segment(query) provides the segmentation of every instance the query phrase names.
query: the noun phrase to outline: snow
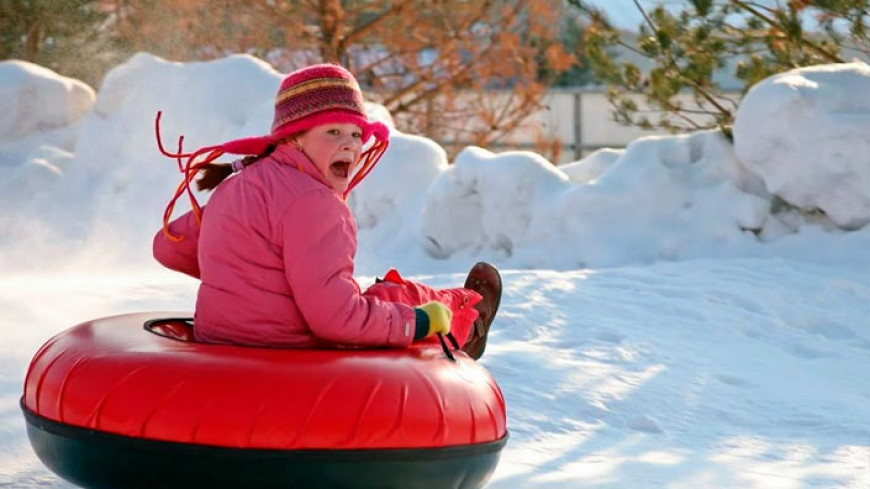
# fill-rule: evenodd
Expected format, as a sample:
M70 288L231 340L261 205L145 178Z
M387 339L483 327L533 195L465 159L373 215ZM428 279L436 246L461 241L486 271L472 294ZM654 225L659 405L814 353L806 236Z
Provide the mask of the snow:
M639 139L624 149L607 149L558 168L532 152L493 153L484 148L467 147L450 163L442 147L424 137L396 132L385 158L349 201L360 227L357 275L364 286L395 265L406 276L437 286L457 286L475 260L491 260L502 269L506 290L483 362L505 391L511 437L488 488L856 488L870 486L870 386L865 377L870 368L870 177L865 126L870 117L868 66L855 63L796 70L761 82L740 105L733 146L715 131ZM261 60L243 54L205 63L172 63L141 53L114 69L96 92L76 81L21 62L0 62L0 223L0 318L5 326L0 351L0 487L73 487L44 469L29 447L18 402L28 362L39 346L54 334L87 319L140 310L191 310L197 282L163 269L150 258L150 241L179 177L175 162L161 157L154 144L154 115L161 109L163 142L172 149L183 132L187 149L268 131L273 94L282 76ZM390 115L378 107L378 118L390 122Z
M741 136L735 140L737 154L746 167L762 176L770 192L780 195L789 202L805 210L821 209L840 227L859 228L870 222L870 128L870 66L856 61L848 64L816 66L772 77L751 88L739 108L735 128ZM785 127L757 123L771 120L782 121Z
M0 66L0 99L4 100L4 110L0 115L0 143L7 143L24 138L35 133L39 133L39 139L46 139L45 133L65 127L76 121L91 109L94 103L95 93L89 86L77 80L58 76L53 72L45 68L25 62L12 60L3 62ZM4 152L9 149L4 147Z

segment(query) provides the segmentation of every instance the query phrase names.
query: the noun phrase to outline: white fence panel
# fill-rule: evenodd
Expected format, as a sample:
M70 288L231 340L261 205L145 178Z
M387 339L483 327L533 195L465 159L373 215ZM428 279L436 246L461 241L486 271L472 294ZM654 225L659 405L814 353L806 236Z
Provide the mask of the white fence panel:
M494 145L488 149L495 151L522 149L534 149L536 135L543 135L549 138L558 138L562 145L563 150L560 159L556 163L563 163L577 160L597 149L604 148L621 148L643 136L668 134L662 130L643 130L636 127L620 125L613 120L613 109L603 90L589 89L553 89L544 98L544 109L532 115L528 120L529 130L520 130L508 141ZM740 93L728 92L721 95L736 104ZM680 98L686 106L696 106L689 95ZM642 97L637 97L638 106L643 110L645 105ZM654 113L649 113L650 120L656 120L658 116ZM700 116L697 121L705 121Z

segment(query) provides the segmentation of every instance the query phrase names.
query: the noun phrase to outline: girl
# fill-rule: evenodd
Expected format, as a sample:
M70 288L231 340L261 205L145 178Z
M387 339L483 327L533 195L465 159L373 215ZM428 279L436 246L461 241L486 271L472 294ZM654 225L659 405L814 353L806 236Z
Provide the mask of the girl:
M488 331L500 301L501 279L493 266L480 262L472 268L464 287L440 290L403 280L394 269L363 293L353 277L353 261L356 250L356 225L345 201L350 191L369 173L386 149L390 132L383 123L368 121L357 80L346 70L338 65L322 64L300 69L285 77L278 90L270 135L241 139L187 153L169 154L160 143L158 114L158 144L166 156L187 160L184 180L164 213L164 228L154 237L153 252L159 263L202 280L197 295L194 332L199 341L258 346L307 347L336 346L407 346L413 341L452 331L467 354L478 359L484 351ZM199 207L188 185L199 172L198 189L215 190L206 207ZM175 201L187 191L193 209L176 220L169 221ZM250 155L231 164L212 163L224 153ZM363 145L371 138L375 142L363 153Z

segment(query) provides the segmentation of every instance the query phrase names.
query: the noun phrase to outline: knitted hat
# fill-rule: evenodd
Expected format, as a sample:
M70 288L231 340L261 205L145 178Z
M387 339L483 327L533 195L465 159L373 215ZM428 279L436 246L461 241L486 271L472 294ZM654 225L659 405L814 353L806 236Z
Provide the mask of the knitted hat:
M158 147L165 156L177 159L184 177L164 213L164 233L173 240L182 239L168 232L168 224L175 203L182 194L187 193L197 222L201 220L201 209L189 185L199 170L226 153L241 155L260 155L271 145L279 143L285 138L323 124L332 123L350 123L358 125L362 130L362 142L366 143L373 135L376 142L360 155L360 162L344 194L345 199L350 192L373 168L388 147L389 129L382 123L369 121L365 112L362 93L356 80L350 72L338 65L326 64L317 64L292 72L283 79L276 96L274 117L270 134L233 140L219 145L203 147L191 153L185 153L182 148L183 136L179 137L179 148L177 153L168 152L162 144L159 127L161 112L157 114L155 125ZM195 161L204 155L208 155L202 161ZM186 164L182 165L181 160L186 158Z
M363 144L373 135L380 141L387 141L390 132L385 125L379 122L370 122L366 116L362 93L356 80L350 72L338 65L326 64L318 64L295 71L284 78L276 95L274 116L270 135L240 139L225 143L220 147L225 153L240 154L258 154L264 151L269 145L289 136L325 123L354 123L363 129Z

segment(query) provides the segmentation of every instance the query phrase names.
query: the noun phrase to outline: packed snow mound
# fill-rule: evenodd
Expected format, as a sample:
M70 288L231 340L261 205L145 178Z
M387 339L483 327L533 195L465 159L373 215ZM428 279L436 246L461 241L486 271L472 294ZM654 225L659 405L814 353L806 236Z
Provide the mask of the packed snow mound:
M405 134L391 128L390 144L388 150L362 184L353 190L349 203L360 228L369 228L381 224L392 216L417 216L422 208L429 189L433 183L448 167L448 158L444 149L432 140L420 136Z
M569 185L568 178L540 155L523 151L495 154L482 148L469 147L458 154L454 163L433 186L421 217L426 249L434 256L445 258L460 250L470 249L475 252L483 250L497 251L504 258L511 256L517 246L522 244L536 212L549 197L563 192Z
M0 113L0 144L21 140L36 133L44 133L62 128L71 124L78 120L91 110L96 97L94 90L83 82L62 76L46 68L27 62L14 60L0 62L0 99L2 106Z
M642 138L630 144L623 155L591 184L575 186L551 211L560 217L555 222L546 224L558 242L575 243L575 259L578 264L593 267L715 256L727 256L738 250L746 251L759 243L756 236L770 220L768 198L757 193L753 178L736 162L730 143L717 131L704 131L686 135Z
M432 256L447 257L461 251L523 268L575 268L617 266L625 264L726 254L758 244L757 235L770 219L770 203L757 181L736 163L729 142L716 132L701 132L690 135L646 138L635 141L623 152L608 152L590 156L592 171L581 175L585 160L569 167L574 179L539 155L526 152L493 153L480 148L467 148L433 186L421 219L425 245Z
M737 156L744 165L761 176L770 192L804 211L822 210L838 226L849 229L859 228L870 222L870 66L862 62L800 68L770 77L753 87L741 102L735 119L734 136Z
M26 62L13 60L0 62L0 170L0 206L8 211L0 213L0 263L44 262L46 257L38 255L44 248L32 244L49 242L54 250L61 244L65 244L58 234L51 232L52 223L46 226L41 218L53 214L52 209L56 203L54 192L59 187L72 164L76 144L84 116L91 111L95 101L95 91L83 82L62 76L48 69Z
M163 110L162 131L167 148L176 151L178 135L184 134L186 151L233 138L267 133L271 124L273 99L282 76L265 63L251 56L237 55L206 63L172 63L141 52L109 72L85 115L77 122L74 147L60 146L65 152L49 146L54 140L38 132L37 145L25 155L1 154L0 160L23 167L0 177L0 203L14 203L15 212L0 216L0 223L7 231L0 236L0 266L14 268L77 266L75 262L111 266L130 263L150 263L150 239L160 225L164 208L181 177L175 161L162 156L156 146L154 124L156 112ZM30 81L30 100L45 101L55 90L49 84ZM67 98L67 106L53 120L65 120L63 114L78 113L78 108ZM179 202L178 213L188 209L187 202ZM207 193L199 197L207 201Z
M109 180L128 177L127 172L138 175L177 174L175 163L162 157L157 148L154 131L155 115L162 110L161 133L168 151L176 151L178 135L184 135L184 149L188 151L241 137L268 134L271 125L274 96L282 76L265 62L249 55L235 55L213 61L185 63L169 62L149 54L139 53L109 72L102 85L92 114L85 121L76 159L83 166L106 175Z
M572 182L580 184L587 184L598 178L624 154L625 150L621 149L607 148L603 148L595 151L586 157L579 161L564 164L559 167L569 178Z
M0 169L3 169L4 178L0 178L0 205L7 209L12 206L20 207L21 203L40 196L60 180L71 162L82 119L92 108L95 101L95 92L83 82L62 76L50 70L28 62L12 60L0 62Z

